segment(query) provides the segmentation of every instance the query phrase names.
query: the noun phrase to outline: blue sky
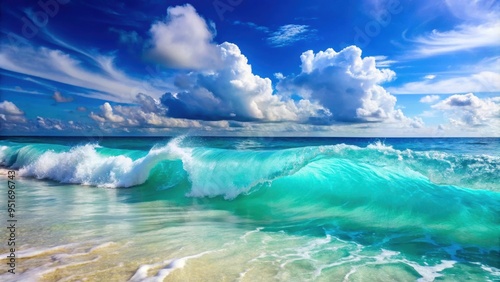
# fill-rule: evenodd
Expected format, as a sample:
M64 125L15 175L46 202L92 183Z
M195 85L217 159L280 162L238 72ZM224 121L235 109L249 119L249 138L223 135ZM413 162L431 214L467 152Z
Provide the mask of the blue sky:
M175 135L179 134L269 136L500 136L500 6L498 1L435 0L283 1L220 0L210 1L80 1L56 0L22 1L7 0L2 2L0 65L1 84L0 115L2 135Z

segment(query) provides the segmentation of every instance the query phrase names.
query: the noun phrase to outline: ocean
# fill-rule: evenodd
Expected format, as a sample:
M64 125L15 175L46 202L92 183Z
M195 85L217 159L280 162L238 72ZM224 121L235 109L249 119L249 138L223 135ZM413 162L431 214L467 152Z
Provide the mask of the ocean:
M0 220L8 227L8 220L15 217L15 275L3 270L0 281L500 281L500 138L233 138L181 136L176 138L114 137L3 137L0 144L2 210ZM9 269L11 250L7 243L8 233L0 245L1 261L5 270ZM15 213L11 218L6 210L8 190L15 190ZM15 177L8 179L8 170L15 170ZM8 180L15 182L15 189L9 189Z

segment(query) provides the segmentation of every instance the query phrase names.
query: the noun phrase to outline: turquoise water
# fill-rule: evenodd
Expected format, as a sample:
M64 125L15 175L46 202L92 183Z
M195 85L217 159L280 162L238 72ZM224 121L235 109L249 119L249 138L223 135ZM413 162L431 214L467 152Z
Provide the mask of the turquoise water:
M500 278L500 138L429 139L279 138L206 138L185 136L174 138L106 138L93 140L84 138L8 138L0 141L0 162L4 167L18 170L19 212L22 243L20 272L25 278L51 281L60 279L77 280L86 277L92 280L141 281L220 280L261 281L412 281L457 280L494 281Z

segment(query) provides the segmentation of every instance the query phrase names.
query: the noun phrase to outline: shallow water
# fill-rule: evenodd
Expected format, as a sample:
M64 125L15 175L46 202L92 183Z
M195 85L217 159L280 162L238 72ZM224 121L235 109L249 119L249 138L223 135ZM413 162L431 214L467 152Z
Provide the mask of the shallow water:
M464 280L483 281L500 279L500 172L500 139L419 139L237 138L199 138L182 137L173 139L112 138L92 141L75 138L52 139L20 138L0 141L0 161L5 168L17 169L18 260L15 277L8 273L0 276L0 280L76 281L85 278L95 281L310 281L403 281ZM3 243L0 251L7 254L7 246ZM6 194L6 185L2 185L2 193ZM2 221L6 222L6 213L2 213Z

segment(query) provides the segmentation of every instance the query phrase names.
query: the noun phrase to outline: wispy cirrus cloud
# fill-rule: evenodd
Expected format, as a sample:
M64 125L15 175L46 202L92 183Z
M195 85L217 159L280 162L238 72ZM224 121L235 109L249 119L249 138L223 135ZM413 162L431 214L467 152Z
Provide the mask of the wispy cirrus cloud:
M447 31L440 31L434 30L430 33L416 38L412 40L417 46L410 56L415 57L428 57L461 51L487 47L496 47L500 46L500 20L477 25L464 24L456 27L455 29Z
M27 75L82 88L80 95L120 102L131 102L139 92L144 92L159 96L165 91L156 88L147 83L129 76L116 68L114 64L114 57L105 55L87 56L92 62L85 62L60 50L43 47L21 46L17 46L2 44L0 50L0 68L16 73Z
M467 93L471 92L475 93L486 92L500 92L500 57L495 56L485 58L478 62L473 64L461 65L453 69L426 75L419 80L388 88L389 91L394 94L444 94Z
M269 31L271 30L267 27L259 25L253 22L248 22L234 21L233 24L236 25L246 26L254 29L260 31L267 33L271 32Z
M487 0L477 0L473 1L467 0L445 0L444 2L450 14L462 22L453 28L448 30L439 30L435 29L425 34L409 39L413 43L417 45L410 52L409 57L418 58L430 57L467 50L468 51L481 48L494 48L500 46L500 6L497 1Z
M280 27L276 31L271 33L267 40L270 45L274 47L281 47L289 45L299 41L305 40L311 37L312 34L316 32L316 30L310 28L310 26L306 25L287 24Z
M498 18L498 14L500 13L500 4L495 0L444 0L445 3L450 13L455 17L462 20L467 21L477 21L482 22Z
M268 44L274 47L282 47L290 45L296 42L308 39L312 35L317 32L315 29L311 29L309 25L305 25L289 24L278 27L274 32L272 29L265 26L259 25L253 22L248 22L234 21L233 24L236 25L245 26L266 34L267 34L267 39Z
M420 81L407 83L399 87L392 87L388 89L391 93L396 94L450 94L454 93L483 92L500 92L500 74L495 72L487 71L481 72L463 76L440 79L432 79L434 80L427 79Z
M376 65L377 67L381 67L384 68L389 67L398 62L395 60L391 60L386 56L380 55L378 56L373 56L374 59L375 57Z

